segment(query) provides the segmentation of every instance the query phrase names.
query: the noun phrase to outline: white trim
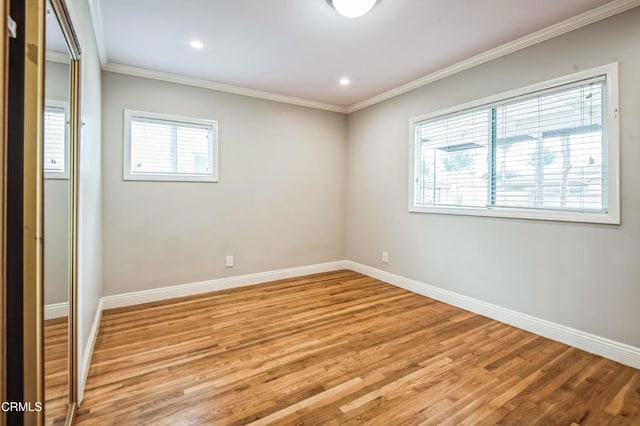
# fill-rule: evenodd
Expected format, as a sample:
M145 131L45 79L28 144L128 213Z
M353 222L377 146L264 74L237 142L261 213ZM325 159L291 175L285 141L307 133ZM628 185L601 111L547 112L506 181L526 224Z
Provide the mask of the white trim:
M640 348L615 341L559 324L482 301L385 271L351 261L345 261L345 267L349 269L369 276L410 291L516 327L533 333L618 362L640 370Z
M344 269L346 264L343 260L325 263L277 270L192 283L121 294L102 297L102 309L110 309L158 301L240 287L312 274L322 273Z
M445 207L441 206L417 207L411 206L408 213L419 213L486 217L537 220L584 223L619 225L621 221L611 211L607 213L576 212L559 210L555 211L550 209L546 210L524 209L512 208L456 207Z
M410 119L413 124L439 117L460 112L460 113L478 108L510 101L516 98L534 95L541 91L551 90L556 87L580 82L601 76L606 76L607 81L615 80L616 84L618 77L618 63L615 62L607 64L540 82L471 101L461 104L427 113Z
M91 362L101 320L103 309L103 299L101 298L98 303L94 319L83 354L79 370L78 381L78 405L82 402Z
M68 302L64 302L58 303L53 304L45 305L44 310L44 319L46 320L58 318L67 317L69 310L69 306Z
M45 53L45 57L46 61L48 61L63 64L70 64L71 60L71 56L67 53L63 53L54 51L49 51L48 49Z
M341 113L347 113L347 107L318 102L274 93L268 92L201 79L175 74L157 71L125 65L113 63L107 63L102 67L104 71L145 78L207 89L278 102Z
M82 401L103 310L117 308L228 289L235 288L306 275L346 269L361 273L415 293L470 311L533 333L621 363L636 368L640 368L640 348L618 342L505 308L378 269L347 260L304 266L174 286L102 297L99 302L94 320L84 352L84 356L80 365L78 402Z
M444 68L354 104L347 107L335 105L299 98L201 79L109 62L104 34L101 14L98 0L89 0L90 12L102 67L105 71L175 83L290 104L348 114L389 99L509 54L626 11L640 5L640 0L616 0L530 34Z
M418 116L409 120L410 135L408 160L409 164L408 183L408 212L413 213L423 213L457 215L544 220L612 224L620 224L620 199L619 122L618 63L616 62L527 86ZM574 212L563 210L538 210L532 209L453 206L415 206L415 125L436 118L490 106L524 96L534 95L538 92L597 77L606 76L606 115L603 119L607 121L604 126L607 136L607 194L608 200L606 213Z
M128 293L102 297L99 301L94 319L79 368L78 405L82 402L94 349L98 334L103 310L135 305L181 297L246 286L312 274L328 272L345 269L345 261L335 261L326 263L303 266L213 280Z
M124 118L123 169L123 180L128 181L162 181L185 182L219 182L219 152L218 129L218 122L214 120L195 118L151 112L124 109ZM181 174L177 173L170 174L154 173L131 173L131 122L134 117L138 117L144 119L148 118L158 120L174 122L178 124L193 125L211 127L212 131L212 171L210 175Z
M100 4L100 0L88 0L89 11L98 54L100 62L103 67L108 64L107 49L104 34L104 28Z
M615 0L608 3L561 22L484 52L399 86L352 105L345 109L347 113L351 113L429 84L493 60L580 28L636 7L640 5L640 0Z

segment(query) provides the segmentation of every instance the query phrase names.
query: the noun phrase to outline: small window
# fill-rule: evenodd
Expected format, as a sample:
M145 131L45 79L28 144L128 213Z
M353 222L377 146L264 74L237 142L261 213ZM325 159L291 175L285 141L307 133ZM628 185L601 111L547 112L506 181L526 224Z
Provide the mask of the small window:
M48 100L45 102L44 123L44 145L43 162L45 178L50 179L66 179L70 176L68 172L69 154L68 111L68 104L65 102Z
M125 132L124 141L124 180L218 182L218 154L217 121L179 117L153 113L125 110L124 119Z
M512 92L412 120L413 146L410 212L418 212L490 216L606 223L619 223L617 89L617 65L614 64Z

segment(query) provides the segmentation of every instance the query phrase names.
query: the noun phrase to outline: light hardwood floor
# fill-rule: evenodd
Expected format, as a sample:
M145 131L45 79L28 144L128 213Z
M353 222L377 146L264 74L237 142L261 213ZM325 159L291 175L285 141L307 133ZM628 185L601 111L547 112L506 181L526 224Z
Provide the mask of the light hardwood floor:
M44 335L45 377L45 425L60 425L65 423L68 406L68 359L67 355L68 351L68 317L45 320Z
M517 424L572 425L640 424L640 371L398 288L351 271L339 271L175 300L104 311L83 402L76 423L100 425L289 424L337 425L369 422L381 425L424 424Z

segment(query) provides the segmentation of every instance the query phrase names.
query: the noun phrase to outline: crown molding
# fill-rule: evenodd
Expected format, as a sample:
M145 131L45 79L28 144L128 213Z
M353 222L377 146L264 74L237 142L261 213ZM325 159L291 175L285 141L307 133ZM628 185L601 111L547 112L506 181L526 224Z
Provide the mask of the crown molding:
M614 0L609 3L540 30L482 53L399 86L347 107L347 113L351 113L445 78L493 60L580 28L631 9L640 5L640 0Z
M181 75L163 72L114 63L107 63L102 67L104 71L140 77L197 87L212 90L219 91L278 102L318 109L341 113L347 113L347 107L318 102L310 100L236 86L216 82L208 80L189 77Z
M71 59L68 53L66 54L58 52L52 51L48 51L48 49L45 53L45 57L46 61L54 62L64 64L70 64L71 60Z
M89 0L89 8L101 63L104 71L147 78L241 95L318 109L348 114L381 102L469 69L588 25L639 6L640 0L615 0L571 18L497 47L384 92L347 107L325 103L263 91L180 75L109 62L108 59L99 0Z
M147 78L208 89L268 100L341 113L346 113L346 107L324 103L273 93L201 79L125 65L109 62L104 34L104 28L100 4L100 0L88 0L90 15L98 52L103 71Z
M104 34L104 28L100 4L100 0L88 0L89 11L97 48L100 61L103 68L108 63L107 50Z

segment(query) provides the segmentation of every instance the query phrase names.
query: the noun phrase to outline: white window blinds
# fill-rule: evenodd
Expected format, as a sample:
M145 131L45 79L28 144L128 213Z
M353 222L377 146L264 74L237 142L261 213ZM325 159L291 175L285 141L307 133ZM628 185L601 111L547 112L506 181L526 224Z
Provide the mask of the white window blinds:
M495 131L490 204L497 206L571 210L582 211L606 211L606 141L603 130L603 97L605 92L604 77L573 87L560 88L551 92L498 106L492 109Z
M414 206L433 206L555 210L579 212L607 213L607 141L604 123L604 111L606 95L606 76L597 77L559 86L469 110L415 123Z
M420 205L478 206L485 206L487 202L488 178L488 158L490 139L488 132L490 119L486 111L482 110L445 117L441 119L417 125L416 164L416 203Z
M203 122L203 120L185 121L163 117L159 117L155 114L134 113L130 112L125 124L129 126L128 141L129 148L128 178L147 178L152 181L156 177L164 177L168 180L212 180L216 177L217 155L216 130L214 122Z
M44 114L44 169L45 173L58 174L64 174L66 171L66 130L67 128L65 108L54 106L46 106Z

